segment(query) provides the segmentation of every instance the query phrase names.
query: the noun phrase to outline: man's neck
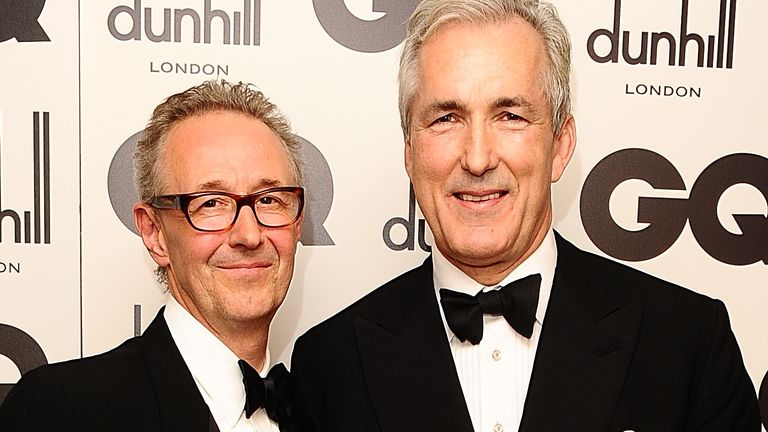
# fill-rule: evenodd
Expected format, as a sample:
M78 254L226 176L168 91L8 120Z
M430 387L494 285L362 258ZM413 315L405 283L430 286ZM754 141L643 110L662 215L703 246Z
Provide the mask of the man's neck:
M520 253L510 259L501 260L497 262L477 264L459 261L443 253L444 258L472 279L482 285L487 286L493 286L498 284L531 256L541 245L551 228L548 228L537 233L532 242Z
M269 366L265 364L268 341L268 335L269 327L267 324L266 329L244 329L241 331L215 332L210 328L206 326L213 333L234 353L241 359L246 361L258 372Z
M257 370L262 370L265 366L266 352L268 344L268 337L271 317L265 317L260 319L240 322L236 321L216 321L209 319L201 313L199 309L195 308L193 303L186 301L182 296L181 300L177 293L171 290L171 294L175 301L199 323L219 340L240 359L244 360Z

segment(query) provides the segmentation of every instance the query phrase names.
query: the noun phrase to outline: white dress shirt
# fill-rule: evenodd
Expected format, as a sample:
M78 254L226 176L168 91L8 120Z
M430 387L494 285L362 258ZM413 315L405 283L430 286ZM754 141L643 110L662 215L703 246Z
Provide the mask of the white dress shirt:
M500 316L484 316L483 338L478 345L472 345L469 341L461 342L452 332L446 322L442 307L440 309L459 379L475 432L515 432L519 429L538 343L551 290L557 259L557 250L553 232L551 228L539 248L496 286L486 287L472 279L448 261L437 248L433 248L433 280L439 303L439 289L444 288L475 296L480 291L489 291L532 274L539 273L542 278L533 332L530 340L519 334Z
M277 424L271 421L262 407L247 419L244 410L246 396L242 380L243 376L238 364L238 357L214 335L199 322L171 296L163 313L172 336L192 376L218 427L221 432L280 432ZM264 377L270 362L270 355L267 349L264 366L258 373Z

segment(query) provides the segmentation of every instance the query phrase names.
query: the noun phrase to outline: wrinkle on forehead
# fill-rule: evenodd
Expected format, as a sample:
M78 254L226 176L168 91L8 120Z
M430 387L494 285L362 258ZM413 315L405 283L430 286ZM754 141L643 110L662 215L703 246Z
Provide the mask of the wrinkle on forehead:
M199 184L195 189L195 191L224 191L237 193L238 191L234 191L234 187L229 181L223 180L212 180ZM250 193L258 191L267 188L283 186L285 184L277 179L263 178L256 181L256 183L247 191L239 191L239 192Z
M531 121L538 123L548 121L551 115L542 76L547 63L544 41L528 22L518 18L501 22L476 24L458 22L444 25L426 41L419 57L418 78L420 92L416 95L412 107L416 109L412 115L417 122L434 114L445 112L467 113L471 111L497 111L503 108L514 108ZM488 45L472 43L476 38L483 40L490 33L497 32L502 29L501 37L514 41L515 48L499 56L497 43ZM436 100L418 100L433 92L428 91L430 87L443 94ZM460 78L463 84L459 86L457 82ZM457 51L463 53L457 58Z
M174 188L166 193L186 193L200 191L217 190L243 194L257 191L269 187L292 184L295 180L295 175L284 147L278 136L261 121L236 113L222 112L186 119L177 125L169 136L164 155L166 161L167 177L166 187Z

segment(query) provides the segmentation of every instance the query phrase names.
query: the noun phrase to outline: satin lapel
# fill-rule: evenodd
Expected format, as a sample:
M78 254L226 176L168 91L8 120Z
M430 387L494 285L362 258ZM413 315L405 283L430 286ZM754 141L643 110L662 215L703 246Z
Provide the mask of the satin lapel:
M608 286L602 286L598 276L590 272L595 269L580 265L580 255L585 254L558 237L558 264L533 370L520 431L530 432L545 431L605 431L609 426L620 396L634 351L641 323L642 309L639 304L631 304L620 307L611 304Z
M362 364L370 396L383 432L426 431L471 431L472 427L441 318L433 288L431 260L426 260L412 285L400 290L396 299L397 304L382 305L384 310L391 314L375 320L359 320L354 324Z
M186 365L173 340L163 316L163 307L140 339L142 351L154 389L160 415L162 431L195 431L206 432L210 431L210 413Z
M209 415L209 429L208 427L209 432L220 432L220 431L212 415L210 413Z

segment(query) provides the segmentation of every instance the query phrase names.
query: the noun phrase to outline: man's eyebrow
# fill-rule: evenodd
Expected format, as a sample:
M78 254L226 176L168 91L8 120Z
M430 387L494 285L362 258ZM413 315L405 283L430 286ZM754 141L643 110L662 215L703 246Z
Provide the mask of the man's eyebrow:
M208 181L198 185L196 190L201 191L216 190L220 191L224 191L228 189L228 184L221 180L214 180L212 181ZM258 181L256 190L262 189L264 188L281 186L283 183L276 179L263 178Z
M198 185L196 188L197 191L216 190L220 190L224 189L224 182L220 180L215 180L211 181L208 181Z
M451 111L464 112L470 110L466 104L456 100L437 100L427 105L420 113L421 116L434 114ZM521 108L529 112L536 112L534 105L525 98L520 96L510 97L503 96L496 99L490 104L490 110L496 110L502 108Z
M429 104L424 108L420 114L422 116L426 115L430 115L442 112L451 111L466 112L468 109L467 105L456 100L438 100Z
M532 103L531 103L526 99L517 95L516 97L502 97L495 99L491 105L491 109L494 110L502 108L522 108L527 111L532 112L536 111Z

